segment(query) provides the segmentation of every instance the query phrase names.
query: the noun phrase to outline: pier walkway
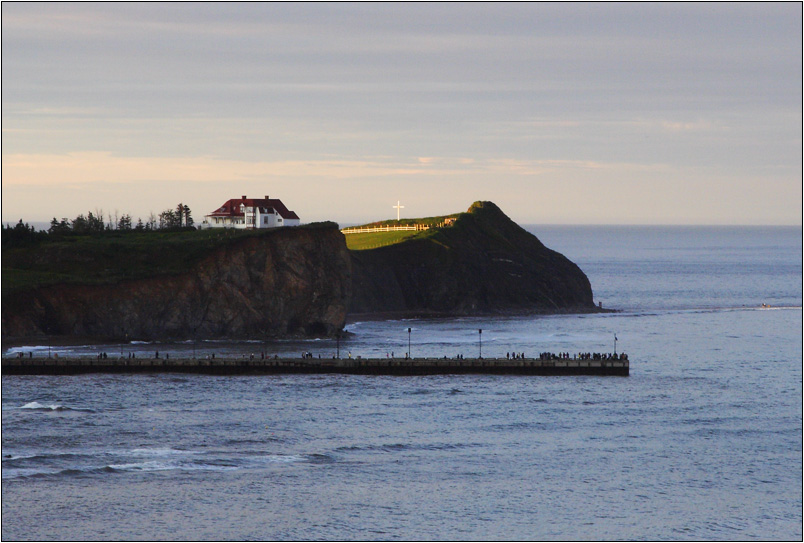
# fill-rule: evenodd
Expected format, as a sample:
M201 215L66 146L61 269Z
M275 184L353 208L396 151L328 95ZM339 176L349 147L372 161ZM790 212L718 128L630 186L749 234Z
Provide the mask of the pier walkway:
M332 358L228 358L206 359L180 358L160 358L142 359L118 358L98 359L93 357L72 358L2 358L2 374L7 375L45 375L103 373L155 373L246 374L332 373L382 375L480 374L561 375L629 376L629 360L523 359L456 359L418 358L414 359L384 358L377 359L361 358L336 359Z

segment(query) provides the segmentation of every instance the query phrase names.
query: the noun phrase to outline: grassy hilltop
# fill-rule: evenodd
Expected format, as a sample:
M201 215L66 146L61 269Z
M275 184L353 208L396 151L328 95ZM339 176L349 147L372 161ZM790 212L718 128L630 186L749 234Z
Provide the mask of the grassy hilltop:
M429 230L416 231L405 231L377 232L368 233L346 234L346 241L348 249L355 251L373 249L398 243L415 238L422 239L432 235L433 231ZM456 213L449 215L414 219L386 220L362 225L355 228L394 226L410 226L421 224L433 227L442 224L446 218L457 218L461 213Z

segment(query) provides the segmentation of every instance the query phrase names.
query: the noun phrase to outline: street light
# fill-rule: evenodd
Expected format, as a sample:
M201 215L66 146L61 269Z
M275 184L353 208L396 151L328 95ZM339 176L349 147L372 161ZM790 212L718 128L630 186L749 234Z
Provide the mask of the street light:
M339 348L339 342L341 335L340 331L337 331L336 334L336 344L337 356L336 354L337 359L340 359Z
M409 340L408 356L412 359L411 348L411 344L410 340L411 336L411 328L408 328Z
M482 359L482 329L480 329L478 330L479 334L479 359Z
M614 355L616 355L616 348L617 338L616 333L615 331L614 338Z

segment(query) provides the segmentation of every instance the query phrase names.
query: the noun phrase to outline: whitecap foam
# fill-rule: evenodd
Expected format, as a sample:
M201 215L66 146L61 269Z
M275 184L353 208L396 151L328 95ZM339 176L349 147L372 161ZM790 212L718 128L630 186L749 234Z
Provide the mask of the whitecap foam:
M107 466L108 469L120 472L151 472L176 470L187 471L230 471L238 469L237 466L200 463L187 463L164 461L149 460L149 461L118 464L111 464Z
M33 454L7 454L2 456L2 461L11 461L37 458L41 455Z
M17 355L21 353L27 356L29 352L35 353L35 356L41 356L41 353L50 351L53 354L75 354L84 350L97 351L98 349L98 345L79 345L59 346L37 345L31 345L29 346L23 346L11 347L4 352L4 356Z
M48 405L42 404L36 401L32 401L20 407L20 409L45 410L61 410L65 408L61 405L55 404L50 404Z
M17 354L21 352L26 354L31 351L36 352L45 351L49 349L47 345L42 346L40 345L35 346L26 346L12 347L6 350L5 353L6 355Z
M33 401L26 404L20 407L19 409L33 410L52 411L73 411L94 412L94 410L87 408L80 408L68 407L58 404L43 404L37 401Z

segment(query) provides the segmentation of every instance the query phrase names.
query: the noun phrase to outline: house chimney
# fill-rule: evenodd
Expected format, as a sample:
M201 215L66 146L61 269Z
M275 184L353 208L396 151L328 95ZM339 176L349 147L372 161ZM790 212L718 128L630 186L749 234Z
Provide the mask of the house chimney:
M265 195L265 199L268 200L266 199L270 199L268 195Z
M244 200L248 198L246 197L248 196L244 195L240 198L243 199L244 199Z

